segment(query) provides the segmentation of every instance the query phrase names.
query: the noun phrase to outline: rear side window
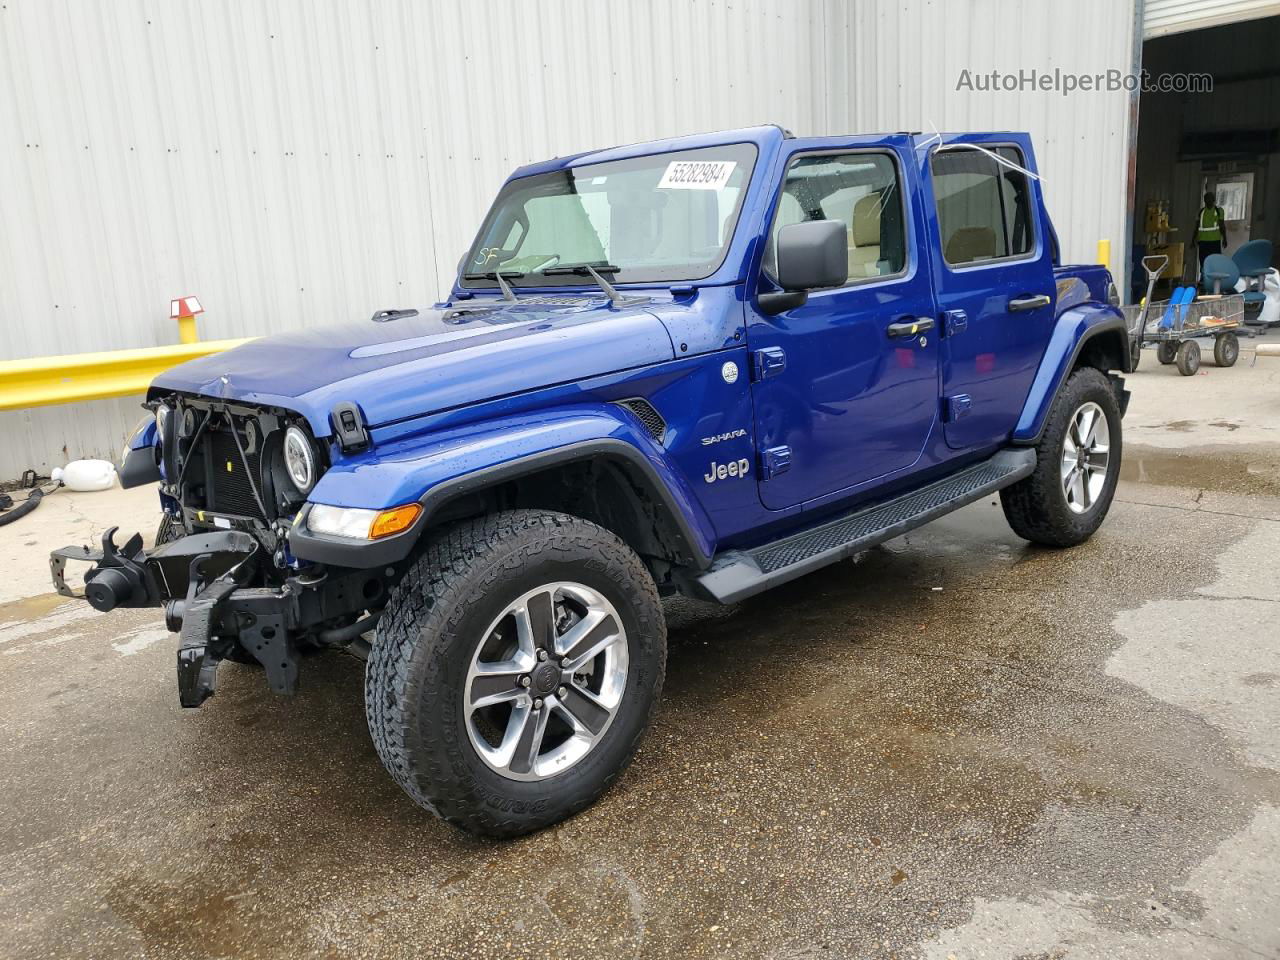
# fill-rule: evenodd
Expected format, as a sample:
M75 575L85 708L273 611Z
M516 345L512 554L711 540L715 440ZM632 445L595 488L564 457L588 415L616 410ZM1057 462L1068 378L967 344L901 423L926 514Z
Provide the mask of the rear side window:
M839 220L847 225L849 284L901 274L907 265L902 196L896 164L890 154L862 152L857 153L800 155L792 161L787 171L765 254L765 270L775 276L774 252L776 235L783 226L811 220Z
M1024 256L1033 250L1035 242L1033 227L1032 200L1027 177L1021 171L1000 163L986 153L977 150L958 149L935 152L930 162L943 255L949 265L959 266ZM1022 154L1013 147L996 147L993 152L1013 164L1024 166Z

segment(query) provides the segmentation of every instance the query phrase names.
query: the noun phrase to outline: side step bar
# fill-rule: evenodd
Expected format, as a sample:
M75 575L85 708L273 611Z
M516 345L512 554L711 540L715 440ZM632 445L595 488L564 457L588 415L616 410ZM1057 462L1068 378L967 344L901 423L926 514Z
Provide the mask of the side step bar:
M791 580L900 535L1025 478L1036 466L1036 453L1027 447L1002 450L991 458L928 485L885 502L860 508L813 529L744 551L729 551L716 558L711 568L692 581L706 598L729 604Z

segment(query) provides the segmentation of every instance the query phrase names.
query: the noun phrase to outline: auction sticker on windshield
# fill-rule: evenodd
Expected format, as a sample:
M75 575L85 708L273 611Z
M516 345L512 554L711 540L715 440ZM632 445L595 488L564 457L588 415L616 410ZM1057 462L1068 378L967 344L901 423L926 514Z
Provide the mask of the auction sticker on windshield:
M720 190L724 188L737 165L736 161L672 161L668 165L664 174L658 185L659 189L691 189Z

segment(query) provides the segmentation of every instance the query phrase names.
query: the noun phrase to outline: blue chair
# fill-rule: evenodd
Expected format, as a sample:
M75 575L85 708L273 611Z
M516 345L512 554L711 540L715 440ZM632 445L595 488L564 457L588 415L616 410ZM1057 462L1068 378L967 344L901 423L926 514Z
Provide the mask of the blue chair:
M1241 276L1249 280L1257 279L1261 286L1261 280L1272 266L1273 247L1271 240L1259 239L1250 241L1242 245L1232 254L1232 258L1239 270Z
M1202 269L1201 283L1204 290L1209 293L1232 294L1241 276L1238 266L1232 258L1221 254L1214 254L1205 259ZM1247 290L1242 294L1246 314L1255 314L1260 312L1265 301L1265 294L1260 290Z
M1205 258L1202 268L1201 284L1206 293L1229 294L1234 292L1241 275L1238 266L1232 258L1222 254L1213 254Z

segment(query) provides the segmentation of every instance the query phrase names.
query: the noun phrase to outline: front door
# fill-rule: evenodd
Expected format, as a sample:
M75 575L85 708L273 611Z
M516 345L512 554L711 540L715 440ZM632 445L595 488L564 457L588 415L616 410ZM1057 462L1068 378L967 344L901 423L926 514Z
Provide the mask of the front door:
M941 363L942 407L947 445L957 451L992 448L1006 441L1018 421L1054 324L1056 292L1049 231L1039 214L1042 204L1038 184L1024 172L1030 162L1029 143L1012 142L1007 135L970 135L930 152L923 162L924 192L931 198L935 283L944 329Z
M752 353L760 498L768 509L782 509L820 498L855 492L857 487L911 469L919 460L937 416L938 337L929 327L936 313L927 265L918 254L923 221L911 171L911 141L904 137L835 141L828 146L805 142L784 158L786 168L769 235L771 239L786 224L815 219L841 219L848 227L848 281L840 288L811 292L805 304L769 317L748 306L748 344ZM770 285L772 239L764 255L762 286Z

